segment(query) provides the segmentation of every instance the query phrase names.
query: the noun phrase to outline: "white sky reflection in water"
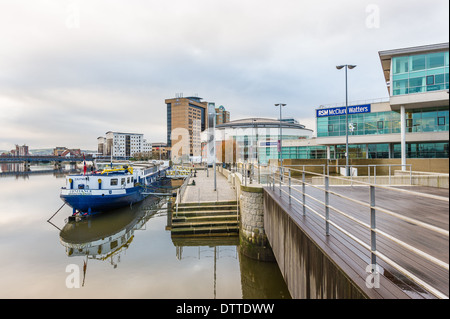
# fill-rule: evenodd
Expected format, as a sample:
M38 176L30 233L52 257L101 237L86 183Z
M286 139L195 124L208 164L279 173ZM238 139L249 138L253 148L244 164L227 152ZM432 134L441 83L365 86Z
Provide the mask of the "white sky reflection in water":
M59 230L46 221L63 205L59 195L59 189L64 183L64 178L56 178L52 175L31 175L28 179L9 177L0 177L0 254L2 258L0 265L0 298L167 298L171 299L186 298L214 298L214 248L206 246L196 247L184 247L181 260L177 259L177 250L172 241L169 231L164 230L168 220L166 215L150 218L142 229L134 231L134 237L129 247L120 253L120 261L115 268L108 259L103 261L88 259L84 287L68 289L66 285L66 278L71 274L65 271L68 264L74 264L80 267L81 273L86 258L81 256L67 257L65 247L60 243ZM241 269L246 269L246 276L253 277L260 267L263 274L280 275L276 264L264 263L257 263L239 255L236 246L219 246L216 252L216 298L241 298L250 287L242 287ZM62 228L66 219L71 213L71 209L66 206L51 220L57 227ZM274 282L272 298L288 297L284 282Z

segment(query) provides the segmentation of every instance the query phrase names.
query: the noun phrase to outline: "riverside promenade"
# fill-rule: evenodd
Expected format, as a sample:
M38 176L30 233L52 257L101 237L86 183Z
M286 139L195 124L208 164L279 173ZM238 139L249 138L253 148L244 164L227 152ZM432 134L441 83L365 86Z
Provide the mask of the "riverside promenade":
M212 168L210 168L208 173L206 170L197 170L196 177L191 177L189 184L192 184L192 181L195 181L195 185L188 185L181 201L183 203L201 202L232 201L237 200L236 191L228 181L227 178L220 173L216 171L216 191L214 191L214 172Z

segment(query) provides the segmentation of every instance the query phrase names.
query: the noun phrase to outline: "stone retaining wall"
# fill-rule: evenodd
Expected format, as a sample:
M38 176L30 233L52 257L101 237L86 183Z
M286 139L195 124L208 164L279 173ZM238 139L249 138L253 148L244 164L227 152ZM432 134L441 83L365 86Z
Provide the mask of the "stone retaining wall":
M242 252L247 256L258 260L267 261L275 261L274 256L266 235L264 228L264 195L262 187L248 187L241 185L241 190L239 198L240 202L241 223L240 232L240 240Z
M240 219L240 250L247 256L262 261L275 261L275 259L264 229L264 196L262 185L243 186L242 181L242 175L236 172L232 173L228 170L218 166L218 171L228 178L228 180L236 190L238 201L239 199Z

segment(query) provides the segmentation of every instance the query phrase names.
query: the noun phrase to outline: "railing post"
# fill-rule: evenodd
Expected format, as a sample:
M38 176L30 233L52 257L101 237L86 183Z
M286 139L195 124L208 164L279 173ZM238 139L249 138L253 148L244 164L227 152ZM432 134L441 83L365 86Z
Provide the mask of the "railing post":
M272 190L275 191L275 178L274 173L273 171L271 177L272 175Z
M376 184L376 165L374 165L374 184Z
M350 174L351 182L351 186L353 186L353 177L352 170L353 172L352 168L353 168L351 164L350 167Z
M410 165L410 185L412 185L412 166L410 163L409 167Z
M391 164L389 164L389 185L391 185Z
M325 212L326 230L326 234L328 237L329 233L329 177L327 176L325 176Z
M279 186L279 190L280 198L282 194L281 187L282 179L281 181L282 175L282 169L283 169L280 165L280 175Z
M289 179L289 205L291 205L291 169L288 169Z
M180 191L181 190L177 189L176 205L176 217L178 217L178 206L180 199L179 200L180 195Z
M302 210L303 215L305 215L306 214L305 199L306 198L305 193L305 172L303 169L302 174L302 207L303 205Z
M243 167L245 168L243 169L244 177L244 186L247 186L247 166L244 162Z
M370 209L371 231L371 257L372 269L375 269L376 261L376 254L375 256L376 248L376 219L375 198L375 186L371 184L370 189Z

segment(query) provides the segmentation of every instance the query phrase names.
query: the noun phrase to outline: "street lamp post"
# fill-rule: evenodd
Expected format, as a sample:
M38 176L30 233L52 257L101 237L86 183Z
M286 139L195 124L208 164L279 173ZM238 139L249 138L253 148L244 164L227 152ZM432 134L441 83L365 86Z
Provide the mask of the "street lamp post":
M282 152L282 106L286 106L286 104L278 103L280 104L275 104L275 106L279 106L280 108L280 116L279 120L280 124L279 129L279 144L280 162L280 182L282 179L283 159Z
M346 160L346 164L345 168L346 176L349 176L349 159L348 140L348 96L347 77L347 69L352 69L356 67L356 65L340 65L335 67L339 70L345 67L345 78L346 98L346 150L345 154Z

